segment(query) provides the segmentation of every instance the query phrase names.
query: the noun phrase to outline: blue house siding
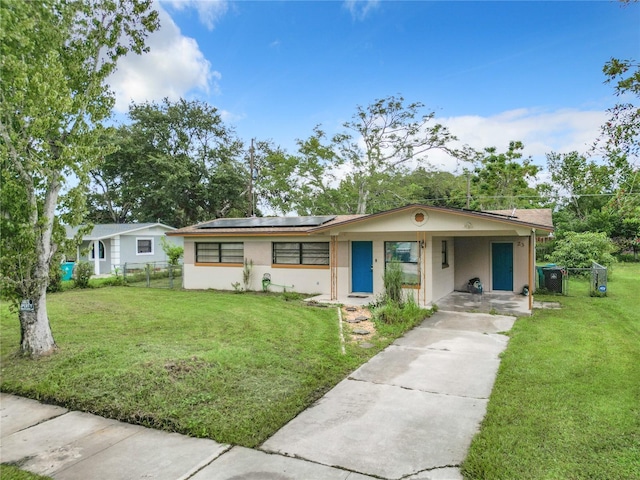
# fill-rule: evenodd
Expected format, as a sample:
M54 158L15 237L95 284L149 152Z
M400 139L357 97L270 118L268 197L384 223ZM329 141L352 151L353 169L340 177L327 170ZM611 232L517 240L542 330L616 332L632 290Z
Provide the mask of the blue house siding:
M104 243L104 259L99 261L97 274L105 274L114 273L116 268L122 269L125 263L130 264L163 263L169 261L162 247L161 239L164 237L172 244L183 246L183 237L165 237L166 232L174 231L174 228L160 224L105 224L96 225L90 233L85 235L79 249L78 261L86 261L95 264L95 260L91 258L91 247L94 241ZM152 253L138 253L138 240L152 240ZM73 238L79 229L67 227L67 238Z

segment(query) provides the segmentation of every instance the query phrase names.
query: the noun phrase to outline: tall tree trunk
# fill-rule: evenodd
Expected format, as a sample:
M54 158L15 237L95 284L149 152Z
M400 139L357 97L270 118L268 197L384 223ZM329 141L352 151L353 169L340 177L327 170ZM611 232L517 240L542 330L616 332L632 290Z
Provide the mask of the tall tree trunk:
M46 301L46 283L38 289L35 298L30 299L33 303L33 311L20 311L19 316L21 331L21 338L20 349L23 354L35 357L46 355L51 353L57 348L51 331L47 314Z
M31 298L23 300L32 300L33 310L20 310L19 317L21 328L21 353L31 356L36 357L52 353L56 348L48 317L46 302L46 292L49 282L50 264L56 248L52 245L52 236L56 204L61 186L59 172L55 171L51 175L51 179L45 195L42 213L42 221L38 220L34 189L28 189L28 196L32 206L31 223L36 227L35 243L36 265L34 276L31 280L33 287L27 289Z
M366 214L369 191L364 180L361 180L358 190L359 190L358 195L358 202L356 214Z

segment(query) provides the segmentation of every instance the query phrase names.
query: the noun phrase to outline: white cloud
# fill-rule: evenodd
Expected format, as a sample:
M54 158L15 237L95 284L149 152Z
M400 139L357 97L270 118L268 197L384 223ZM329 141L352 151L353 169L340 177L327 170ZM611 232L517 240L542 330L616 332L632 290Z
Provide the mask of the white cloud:
M354 20L362 21L368 16L370 12L376 9L379 5L380 1L378 0L345 0L343 3L344 7L349 11L351 15Z
M217 93L219 89L218 82L221 77L220 73L211 69L211 64L204 56L195 40L183 35L166 11L156 3L160 18L160 29L148 36L147 43L151 51L142 55L129 54L119 62L117 71L109 78L108 82L115 93L116 99L115 111L126 112L130 102L157 101L166 97L175 101L193 91L199 91L209 94L210 92Z
M213 30L218 22L227 12L229 8L229 2L226 0L173 0L167 3L177 10L183 10L189 8L194 8L197 10L200 22L206 26L209 30Z
M466 144L478 150L488 147L496 147L499 152L506 151L510 141L521 141L524 145L523 157L531 156L536 164L543 166L546 164L545 154L552 152L566 152L575 151L586 153L598 136L600 127L604 122L606 115L604 111L590 111L571 109L549 111L523 108L504 112L489 117L475 116L464 116L435 119L436 121L448 127L460 140L459 145ZM435 151L429 154L429 161L434 167L454 172L458 166L456 161L443 152Z
M550 111L523 108L504 112L488 117L473 115L442 118L435 118L434 121L448 127L452 134L458 137L459 141L449 146L460 149L465 144L480 152L487 147L496 147L498 152L506 152L510 141L520 141L524 144L523 158L531 156L535 164L546 169L546 154L551 152L566 153L573 151L586 154L594 143L606 118L606 112L589 110L565 109ZM458 174L462 174L462 168L472 166L457 160L441 150L428 151L425 165L440 171L447 171ZM336 178L328 183L334 187L354 170L351 164L347 163L333 169L330 173ZM543 170L538 176L538 181L549 181L549 173ZM414 169L418 164L414 161L406 166ZM361 138L357 144L364 150L364 142Z

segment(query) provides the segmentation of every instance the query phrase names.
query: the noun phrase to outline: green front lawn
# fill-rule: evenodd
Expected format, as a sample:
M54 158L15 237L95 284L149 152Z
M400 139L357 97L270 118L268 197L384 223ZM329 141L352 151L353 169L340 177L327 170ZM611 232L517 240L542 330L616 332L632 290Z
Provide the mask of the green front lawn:
M36 361L15 356L19 340L19 324L16 316L9 313L6 304L2 306L0 324L2 367L1 390L120 420L251 447L261 443L335 384L390 342L393 336L413 325L408 324L373 342L376 346L369 350L348 344L342 356L336 308L306 307L286 296L223 293L210 291L177 291L124 287L72 290L48 296L50 322L59 350L52 356Z
M51 477L38 475L18 468L12 465L4 464L0 464L0 479L5 480L52 480Z
M504 355L480 433L475 438L462 469L466 479L640 479L640 264L621 264L615 266L609 280L608 296L604 298L589 297L587 281L570 280L569 296L536 296L536 300L560 301L562 310L536 310L532 318L519 318L510 333L511 339Z

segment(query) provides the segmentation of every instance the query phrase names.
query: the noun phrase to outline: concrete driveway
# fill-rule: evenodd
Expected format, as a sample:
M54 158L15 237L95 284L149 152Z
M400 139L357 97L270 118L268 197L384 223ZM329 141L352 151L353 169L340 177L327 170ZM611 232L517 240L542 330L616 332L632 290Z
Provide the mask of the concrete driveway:
M462 479L458 469L486 411L486 407L499 365L499 356L506 346L508 337L499 333L508 331L515 321L514 317L472 313L444 312L440 311L376 356L329 392L312 407L303 412L262 445L263 450L387 479Z
M313 406L299 415L256 450L219 444L213 441L153 430L4 394L0 394L0 461L17 463L27 470L65 480L92 478L118 479L267 480L362 480L370 478L426 480L462 478L458 468L483 417L499 363L499 354L506 348L507 337L498 333L510 329L516 318L474 313L444 312L440 311L381 352L330 391Z

